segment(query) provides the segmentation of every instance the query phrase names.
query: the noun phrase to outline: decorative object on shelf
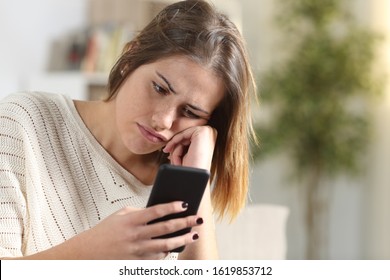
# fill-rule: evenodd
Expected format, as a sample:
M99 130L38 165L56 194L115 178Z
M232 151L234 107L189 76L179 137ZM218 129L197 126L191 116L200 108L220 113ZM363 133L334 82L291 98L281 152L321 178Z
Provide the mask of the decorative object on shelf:
M78 40L76 39L71 42L67 55L67 60L68 70L80 70L81 64L83 59L85 55L85 44L82 40Z
M91 27L85 30L74 31L63 38L61 44L66 45L65 49L62 53L57 50L56 55L52 55L52 59L58 59L66 61L62 66L48 70L63 71L78 71L90 73L108 73L114 63L119 56L125 43L126 42L131 40L134 33L134 29L132 25L128 23L124 24L104 24L97 26ZM60 63L52 63L52 65L60 65Z
M81 65L81 71L90 72L98 72L107 73L111 68L122 51L124 44L132 39L135 30L131 24L106 24L89 29L87 41L86 52Z

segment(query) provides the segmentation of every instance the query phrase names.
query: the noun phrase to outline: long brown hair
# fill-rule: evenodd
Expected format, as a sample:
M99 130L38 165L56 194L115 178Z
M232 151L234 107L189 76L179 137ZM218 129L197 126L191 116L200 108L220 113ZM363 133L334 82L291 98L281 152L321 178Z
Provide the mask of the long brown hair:
M255 97L255 84L242 37L235 25L224 15L216 11L214 7L205 1L199 0L188 0L175 3L166 7L131 41L126 45L121 56L112 69L110 74L108 87L109 95L106 100L114 98L118 90L128 75L142 65L154 62L159 59L175 55L183 55L211 70L224 80L225 88L225 97L213 113L208 124L217 129L218 135L211 168L211 180L213 184L212 199L213 205L220 218L227 214L233 219L245 204L247 196L249 180L249 154L250 140L255 138L252 125L250 112L251 102Z

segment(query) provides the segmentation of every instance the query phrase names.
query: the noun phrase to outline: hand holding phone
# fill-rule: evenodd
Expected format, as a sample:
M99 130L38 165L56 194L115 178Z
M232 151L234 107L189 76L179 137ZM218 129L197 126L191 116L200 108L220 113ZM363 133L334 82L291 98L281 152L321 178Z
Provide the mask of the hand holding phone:
M182 201L188 203L188 207L186 211L166 216L149 222L149 224L169 220L169 219L182 218L191 215L196 215L210 176L209 171L204 169L166 164L161 165L148 201L147 206L148 207L158 204L167 203L175 201ZM191 228L186 228L179 231L165 235L156 237L157 238L168 238L182 235L191 231ZM184 250L184 245L172 251L173 252L180 252Z

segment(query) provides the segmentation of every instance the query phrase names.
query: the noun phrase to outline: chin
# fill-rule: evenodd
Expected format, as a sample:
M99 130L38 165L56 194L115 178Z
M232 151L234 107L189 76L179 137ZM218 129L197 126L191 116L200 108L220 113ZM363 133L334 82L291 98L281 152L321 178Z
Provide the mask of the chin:
M158 147L148 148L145 147L136 149L138 148L128 149L132 152L131 153L138 155L150 155L160 151L162 148L163 147Z

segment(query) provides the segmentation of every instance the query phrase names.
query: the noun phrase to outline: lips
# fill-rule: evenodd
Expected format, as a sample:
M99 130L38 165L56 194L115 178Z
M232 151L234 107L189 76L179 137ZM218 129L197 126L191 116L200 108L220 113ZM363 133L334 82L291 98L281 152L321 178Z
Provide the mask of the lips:
M139 124L137 124L140 131L143 136L149 141L153 143L165 143L166 141L165 137L157 133L150 129Z

